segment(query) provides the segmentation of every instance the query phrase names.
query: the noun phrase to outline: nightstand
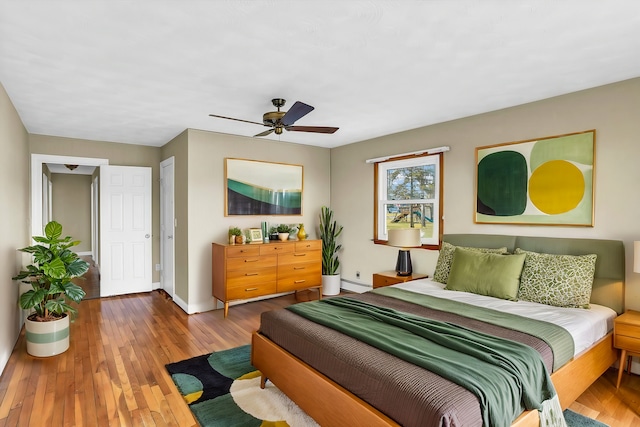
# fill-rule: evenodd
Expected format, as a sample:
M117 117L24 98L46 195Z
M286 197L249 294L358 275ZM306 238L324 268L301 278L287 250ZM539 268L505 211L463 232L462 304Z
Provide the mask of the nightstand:
M373 289L377 288L396 284L419 279L426 278L429 276L425 274L414 273L409 276L398 276L396 271L386 271L373 274Z
M621 354L619 370L616 388L619 388L625 363L628 371L630 371L630 364L627 363L627 358L631 356L640 356L640 312L629 310L614 320L614 347L621 349Z

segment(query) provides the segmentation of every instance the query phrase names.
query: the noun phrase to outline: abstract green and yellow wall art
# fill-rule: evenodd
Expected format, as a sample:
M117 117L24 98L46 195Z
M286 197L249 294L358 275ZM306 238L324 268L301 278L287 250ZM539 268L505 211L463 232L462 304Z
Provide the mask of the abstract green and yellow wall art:
M226 184L225 201L225 216L236 215L302 215L303 166L250 160L227 158L225 164L225 180Z
M490 224L511 224L593 226L594 200L595 130L530 140L506 143L476 148L476 205L475 222Z

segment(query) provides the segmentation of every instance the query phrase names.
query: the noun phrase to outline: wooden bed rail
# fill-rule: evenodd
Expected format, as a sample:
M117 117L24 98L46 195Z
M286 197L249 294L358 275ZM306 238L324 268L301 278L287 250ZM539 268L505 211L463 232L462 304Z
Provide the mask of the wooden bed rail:
M286 351L258 332L252 335L251 363L263 373L263 382L267 378L322 426L382 427L400 425L379 411L321 373ZM562 408L566 409L579 396L617 360L617 351L613 346L612 332L577 357L551 375L552 380L559 396ZM539 427L538 411L527 411L517 418L512 427Z

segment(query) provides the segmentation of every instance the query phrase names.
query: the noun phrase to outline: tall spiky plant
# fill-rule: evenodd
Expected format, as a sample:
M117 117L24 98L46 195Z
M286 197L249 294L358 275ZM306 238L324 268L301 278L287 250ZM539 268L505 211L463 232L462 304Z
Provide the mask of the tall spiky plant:
M57 221L51 221L45 227L45 236L34 236L33 238L38 244L20 249L20 251L32 254L33 258L33 264L29 265L16 276L11 279L30 284L32 288L20 296L19 304L22 309L33 309L35 313L34 321L46 321L55 320L67 313L74 315L78 312L69 302L79 303L86 294L81 287L71 282L73 278L84 275L89 268L89 264L68 248L78 245L80 241L73 241L69 235L61 239L62 227Z
M337 238L341 233L343 229L343 226L338 226L336 221L333 218L333 211L328 207L324 206L321 208L320 219L320 235L322 242L322 275L336 275L339 265L340 265L337 253L341 249L342 245L337 243Z

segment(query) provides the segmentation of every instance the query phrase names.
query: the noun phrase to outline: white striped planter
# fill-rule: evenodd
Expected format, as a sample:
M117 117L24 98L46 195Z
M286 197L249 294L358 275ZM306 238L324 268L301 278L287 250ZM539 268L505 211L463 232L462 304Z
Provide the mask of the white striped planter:
M25 319L25 326L27 346L27 352L31 355L38 357L48 357L57 355L66 351L69 347L69 316L65 314L65 317L58 320L46 322L38 322Z

